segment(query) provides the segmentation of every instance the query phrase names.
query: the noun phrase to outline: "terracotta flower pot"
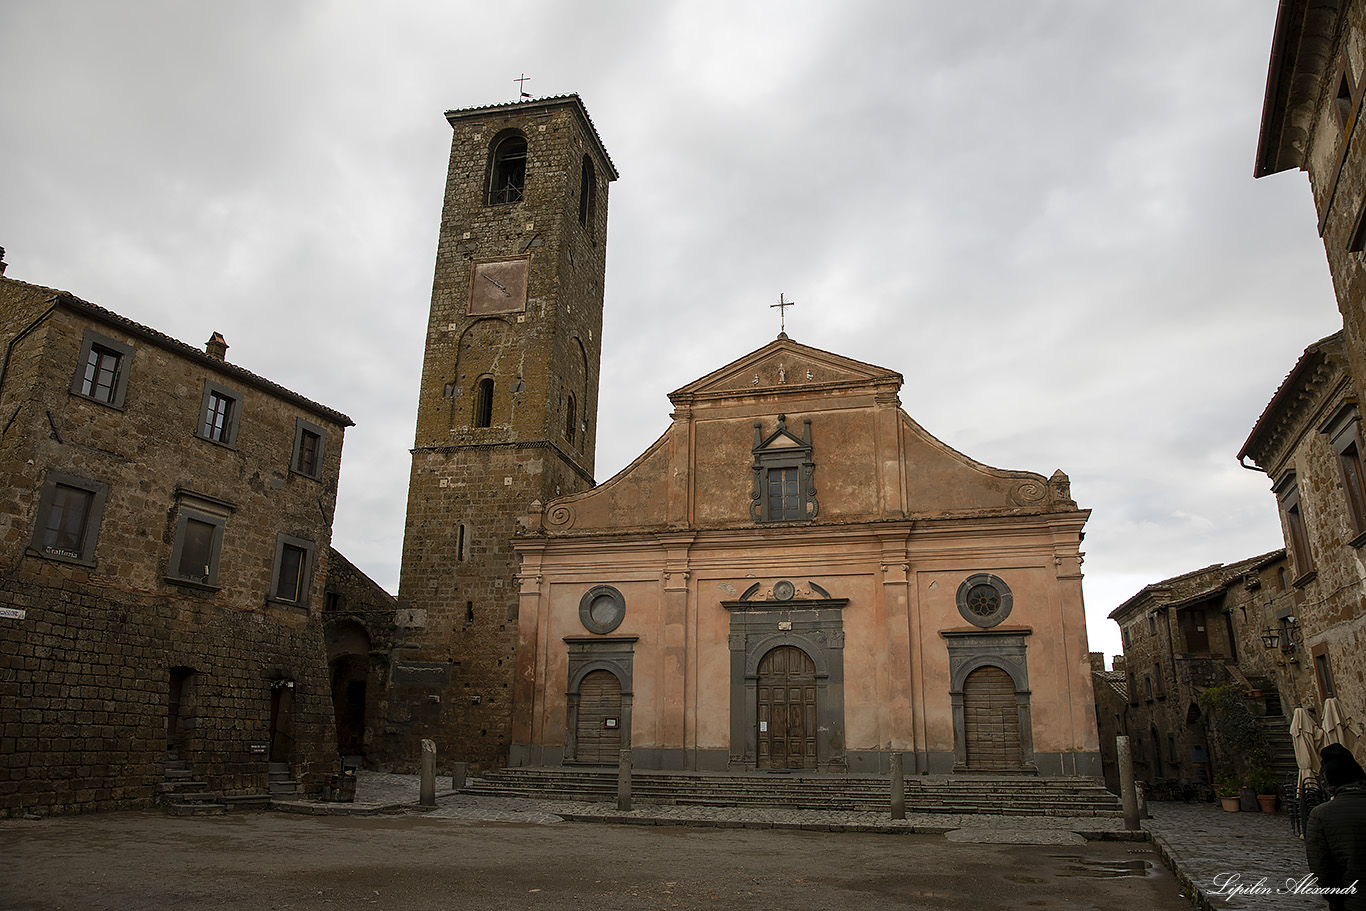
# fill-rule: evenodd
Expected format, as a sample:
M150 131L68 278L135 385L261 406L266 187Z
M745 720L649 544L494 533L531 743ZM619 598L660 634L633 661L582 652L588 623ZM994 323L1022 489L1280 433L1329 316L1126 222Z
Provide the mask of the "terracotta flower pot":
M1222 797L1220 798L1223 809L1229 812L1237 812L1240 808L1240 799L1236 796L1231 797Z
M1269 795L1259 795L1257 796L1262 812L1272 813L1276 812L1277 806L1277 796L1273 794Z

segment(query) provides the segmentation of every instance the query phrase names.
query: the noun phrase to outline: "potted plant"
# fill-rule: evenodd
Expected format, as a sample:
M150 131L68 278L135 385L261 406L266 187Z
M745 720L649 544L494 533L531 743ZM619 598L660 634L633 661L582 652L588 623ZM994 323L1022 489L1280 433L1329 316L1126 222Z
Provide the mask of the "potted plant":
M1223 776L1216 781L1216 788L1224 811L1235 812L1239 810L1239 793L1241 789L1236 780L1228 776Z
M1257 766L1250 772L1248 780L1249 786L1253 789L1263 812L1275 812L1277 803L1276 784L1274 777L1265 766Z

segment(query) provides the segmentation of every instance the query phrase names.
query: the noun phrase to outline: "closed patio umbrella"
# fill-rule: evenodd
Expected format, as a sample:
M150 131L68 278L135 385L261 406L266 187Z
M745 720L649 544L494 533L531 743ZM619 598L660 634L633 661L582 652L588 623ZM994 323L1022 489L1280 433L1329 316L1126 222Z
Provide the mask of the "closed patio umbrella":
M1322 716L1323 717L1322 728L1325 745L1331 743L1339 743L1353 753L1357 737L1353 720L1347 716L1337 698L1332 696L1324 701Z
M1320 765L1319 745L1322 737L1322 732L1308 711L1302 707L1297 707L1293 714L1290 731L1298 768L1297 783L1293 797L1292 812L1292 826L1295 833L1302 836L1306 819L1312 803L1316 803L1322 799L1315 775Z
M1319 767L1319 744L1323 733L1305 708L1297 707L1294 711L1290 728L1290 732L1299 771L1298 780L1301 784L1307 779L1313 778Z

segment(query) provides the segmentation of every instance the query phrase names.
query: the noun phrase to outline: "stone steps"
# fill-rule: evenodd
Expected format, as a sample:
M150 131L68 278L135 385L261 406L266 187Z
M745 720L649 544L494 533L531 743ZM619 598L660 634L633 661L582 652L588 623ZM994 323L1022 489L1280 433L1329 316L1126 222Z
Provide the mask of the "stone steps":
M890 805L890 779L873 776L800 776L763 774L696 774L644 772L632 776L632 799L665 804L724 807L761 806L795 809L886 812ZM1120 816L1119 800L1092 779L985 776L974 775L949 778L913 778L906 781L907 811L936 813L1067 816ZM484 778L470 781L462 794L588 801L616 800L617 772L604 770L508 769L487 774Z
M193 780L193 774L184 760L168 757L163 781L156 788L162 808L168 815L181 816L198 816L221 815L228 809L219 799L218 795L208 791L205 782Z
M269 795L272 799L279 798L292 798L298 796L298 786L287 763L269 762L268 785Z

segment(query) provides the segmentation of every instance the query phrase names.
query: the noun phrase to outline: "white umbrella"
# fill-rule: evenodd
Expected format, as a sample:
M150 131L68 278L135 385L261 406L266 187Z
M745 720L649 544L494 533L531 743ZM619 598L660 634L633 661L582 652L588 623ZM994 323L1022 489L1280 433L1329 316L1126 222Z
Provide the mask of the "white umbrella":
M1345 715L1336 697L1330 697L1324 701L1322 716L1323 720L1322 727L1325 743L1337 743L1354 752L1353 748L1357 739L1356 733L1351 719Z
M1313 778L1319 767L1319 750L1318 745L1322 736L1322 732L1304 707L1296 707L1290 727L1290 732L1299 770L1298 781L1301 785L1307 780Z

